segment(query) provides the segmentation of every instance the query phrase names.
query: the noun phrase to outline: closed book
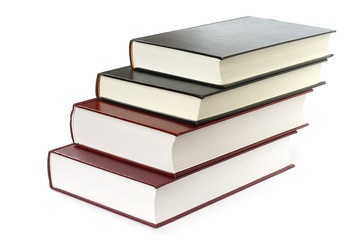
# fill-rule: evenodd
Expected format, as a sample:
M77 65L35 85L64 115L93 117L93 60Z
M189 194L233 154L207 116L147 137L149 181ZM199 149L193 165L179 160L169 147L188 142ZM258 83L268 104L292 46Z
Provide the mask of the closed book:
M143 109L176 118L196 124L201 124L240 112L301 92L311 89L324 83L321 77L321 68L323 61L313 63L300 66L296 68L247 82L234 85L225 89L200 83L184 81L183 79L167 75L135 70L130 67L125 67L108 71L98 74L96 88L96 93L98 98L120 103Z
M50 151L48 159L48 168L50 187L55 190L138 221L153 227L159 227L219 200L293 167L289 159L289 136L274 141L268 142L233 156L226 158L222 161L179 178L172 178L95 152L85 150L75 145L70 145Z
M304 103L306 95L312 91L307 91L243 112L201 125L195 125L123 105L117 104L111 102L94 99L74 104L71 116L71 129L73 142L87 148L124 159L128 161L173 177L177 177L218 160L226 155L230 155L270 139L298 129L307 126L304 117Z
M230 85L236 82L246 81L255 77L271 73L317 59L329 57L328 49L329 35L335 30L255 17L244 17L235 19L152 35L133 39L130 43L130 57L132 67L151 70L211 84L222 86Z

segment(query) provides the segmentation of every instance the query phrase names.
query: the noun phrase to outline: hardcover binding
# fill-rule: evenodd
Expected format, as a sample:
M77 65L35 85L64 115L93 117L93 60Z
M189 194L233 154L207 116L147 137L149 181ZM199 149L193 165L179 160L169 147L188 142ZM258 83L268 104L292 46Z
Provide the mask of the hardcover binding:
M100 97L99 99L103 101L120 105L135 109L139 111L165 117L172 120L176 121L180 121L184 123L184 125L192 125L196 127L201 126L207 126L207 124L216 123L214 122L220 121L235 116L239 114L243 114L247 112L269 104L275 103L289 98L289 97L296 96L300 94L308 93L310 91L314 88L327 84L324 81L317 84L295 91L285 94L272 98L267 99L254 104L227 112L221 114L196 121L190 120L168 115L164 113L161 113L149 110L123 103L118 102L104 98Z
M229 192L208 201L178 215L157 224L154 224L114 209L61 189L54 187L52 183L51 173L50 158L51 152L71 159L87 165L101 169L105 171L149 185L155 188L159 188L167 184L177 180L143 168L134 166L123 161L105 156L101 154L84 150L73 144L70 144L65 146L49 151L47 164L49 183L51 189L65 194L110 211L129 218L155 228L160 227L182 217L222 199L247 188L294 167L293 163L272 173L262 177L247 184L239 187ZM296 133L296 130L287 134L255 146L245 150L240 153L234 154L217 162L213 163L182 176L184 177L193 173L220 163L228 159L268 144L277 140L291 135Z
M329 33L335 32L335 30L298 24L268 19L264 19L250 16L218 22L158 34L137 38L130 40L148 44L164 47L192 53L216 58L221 60L238 55L294 41L317 36ZM206 40L210 38L214 40L208 44ZM244 41L247 44L237 44ZM227 38L222 37L226 34Z
M307 123L302 125L284 132L278 134L262 140L244 147L212 159L176 173L169 172L139 163L130 159L123 158L109 153L92 148L73 142L77 146L83 149L97 153L112 158L117 159L120 161L154 172L173 178L177 178L182 177L188 174L202 169L211 165L219 163L233 156L244 153L251 150L255 148L276 140L283 137L293 134L298 130L308 126L309 124Z
M187 172L177 178L163 174L162 172L156 171L148 167L144 167L131 163L125 159L118 157L114 157L99 151L93 151L75 144L71 144L63 147L52 150L49 154L54 153L88 165L94 167L110 172L114 174L134 180L151 186L155 188L159 188L188 175L220 163L229 159L245 153L291 135L292 135L298 132L294 131L279 136L275 138L271 138L267 141L263 141L260 143L252 145L240 151L233 152L232 154L227 154L226 157L222 157L216 161L206 164L189 172ZM50 158L47 164L50 165ZM50 172L50 167L48 169Z
M77 103L73 105L73 109L77 107L112 117L132 123L147 127L173 135L177 136L205 127L248 113L293 98L305 94L312 92L314 90L310 89L305 91L279 99L238 113L211 121L201 125L195 125L185 121L173 118L142 109L102 99L92 99Z
M328 55L322 58L315 59L294 65L263 74L248 78L240 82L236 82L224 86L220 85L215 85L204 82L200 82L190 79L144 69L133 69L129 66L119 68L99 73L97 76L97 82L101 81L99 75L121 80L135 84L143 85L147 86L179 93L195 97L201 99L228 90L241 87L245 85L264 80L296 70L308 67L312 65L324 63L334 55ZM96 86L98 93L99 91L99 86Z
M272 177L275 176L292 168L296 166L294 164L290 164L290 165L256 180L229 192L211 200L189 210L171 218L160 223L156 224L151 223L125 213L108 207L104 205L98 203L82 197L60 189L53 187L51 183L50 172L49 173L50 188L54 190L67 195L78 199L91 204L107 210L120 215L139 222L154 228L158 228L187 215L198 210L218 201L234 194L252 186Z

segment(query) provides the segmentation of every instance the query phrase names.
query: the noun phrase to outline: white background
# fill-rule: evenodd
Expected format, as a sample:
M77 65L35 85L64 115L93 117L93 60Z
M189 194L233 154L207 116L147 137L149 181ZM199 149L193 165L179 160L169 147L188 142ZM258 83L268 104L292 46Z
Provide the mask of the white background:
M360 180L359 131L359 42L359 16L355 1L227 1L97 1L34 1L0 1L1 132L0 199L0 239L123 239L184 239L188 238L215 239L235 238L248 239L360 239L360 209L359 184ZM95 97L95 77L98 72L128 65L128 43L132 38L239 17L248 15L337 29L331 38L330 51L336 55L324 64L323 76L328 85L317 88L309 97L306 104L307 120L311 125L293 137L291 155L296 167L285 173L223 200L156 230L136 222L53 191L48 186L46 161L48 150L70 143L69 119L72 103Z

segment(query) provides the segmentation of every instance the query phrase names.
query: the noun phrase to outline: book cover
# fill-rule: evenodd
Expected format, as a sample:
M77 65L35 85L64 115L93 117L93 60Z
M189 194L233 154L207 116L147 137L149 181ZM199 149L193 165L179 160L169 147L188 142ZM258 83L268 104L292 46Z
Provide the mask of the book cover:
M239 83L226 88L217 87L197 82L185 81L181 78L158 73L138 70L134 70L129 66L108 71L98 74L96 82L96 94L97 98L124 104L182 120L197 125L199 125L225 117L254 108L295 94L300 93L324 84L321 78L320 69L322 64L326 59L309 63L274 74L243 83Z
M269 19L248 16L240 18L193 27L153 35L144 37L136 38L133 41L170 48L202 55L204 55L220 59L225 59L237 55L264 48L323 34L334 32L334 30L330 29L293 23Z
M334 30L318 27L304 25L269 19L253 17L244 17L235 19L219 22L137 38L130 41L130 61L132 68L141 69L164 73L222 87L227 87L240 82L249 81L256 78L281 71L309 62L330 57L328 50L329 37Z
M212 121L199 125L195 125L185 121L181 121L177 119L166 116L149 111L145 111L142 109L132 107L125 104L118 104L113 102L100 99L92 99L74 104L74 106L82 108L102 114L117 118L126 121L168 133L177 136L221 122L264 108L305 94L313 92L312 88L299 93L287 96L274 101L269 102L253 108Z
M52 189L79 199L156 228L162 226L215 202L251 186L280 173L295 166L288 163L288 137L296 132L294 132L282 137L262 144L238 154L226 158L221 161L185 175L176 179L132 165L114 158L84 149L72 144L49 151L48 168L49 184ZM201 202L192 202L193 198L185 194L194 185L198 185L198 190L202 189L203 194L207 195L208 191L202 188L200 182L205 181L212 176L220 176L226 171L233 171L235 166L243 171L247 169L243 174L248 176L241 180L241 185L234 185L234 179L224 179L224 186L214 192L218 193L205 196ZM177 197L171 201L170 213L161 216L161 211L167 211L168 198L167 194L173 195L171 191L177 191L178 197L184 199L178 203ZM186 190L182 196L176 189L180 186ZM160 217L154 219L153 214L154 206L155 211L159 211ZM178 209L177 204L181 205L183 201L190 202ZM142 211L137 209L149 203L149 210L146 206ZM154 199L158 202L154 205L153 193L160 195ZM236 170L233 175L242 178ZM140 189L132 193L132 188ZM120 200L112 199L116 195ZM263 162L265 166L257 165ZM229 188L227 182L233 186ZM119 191L114 195L114 190ZM256 172L255 176L252 171ZM161 193L158 191L166 191Z
M232 155L254 146L307 126L303 114L303 105L306 95L313 90L298 94L236 114L201 125L195 125L182 121L112 102L94 99L74 104L71 116L71 131L73 142L91 150L95 150L107 155L124 159L129 162L172 177L177 177L214 162L224 157Z

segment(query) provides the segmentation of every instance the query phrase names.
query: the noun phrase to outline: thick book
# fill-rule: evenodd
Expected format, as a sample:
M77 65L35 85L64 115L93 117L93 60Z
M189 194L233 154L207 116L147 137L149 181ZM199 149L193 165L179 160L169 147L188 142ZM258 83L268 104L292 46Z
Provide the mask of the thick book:
M262 75L271 73L317 59L329 57L328 48L329 36L335 30L268 19L253 17L245 17L189 28L162 33L130 40L130 60L133 68L140 68L182 77L193 80L221 86L231 85L236 82L245 81Z
M239 152L253 145L301 128L307 125L304 118L304 102L306 96L311 90L303 93L295 95L237 114L201 125L196 125L122 105L96 99L89 100L74 104L71 116L71 129L73 142L87 148L124 159L128 161L173 177L177 177L205 165L215 162L220 158Z
M98 98L112 101L143 109L187 121L196 124L201 124L252 108L301 92L308 90L320 85L325 84L321 77L321 66L324 61L303 65L293 69L264 77L244 83L237 84L227 88L221 88L200 83L184 81L183 79L158 73L133 70L130 66L99 73L97 77L96 94Z
M48 170L50 187L55 190L111 211L154 227L159 227L228 196L293 167L289 159L289 136L269 142L227 158L222 161L179 178L172 178L95 152L85 150L75 145L70 145L50 151L48 159Z

